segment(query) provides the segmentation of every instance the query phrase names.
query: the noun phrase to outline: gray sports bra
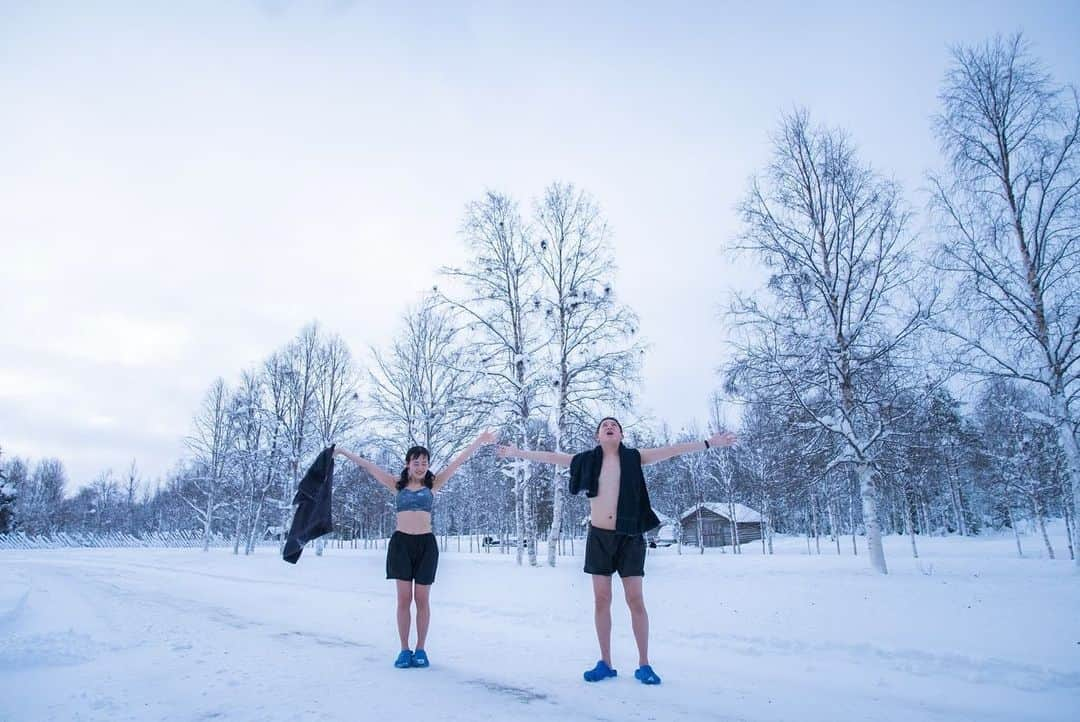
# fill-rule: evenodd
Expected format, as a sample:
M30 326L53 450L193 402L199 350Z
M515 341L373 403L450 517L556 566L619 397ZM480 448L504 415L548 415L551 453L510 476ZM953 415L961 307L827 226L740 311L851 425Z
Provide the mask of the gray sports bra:
M396 497L396 511L421 511L432 512L433 506L433 494L431 490L425 486L418 490L414 491L404 488L398 491Z

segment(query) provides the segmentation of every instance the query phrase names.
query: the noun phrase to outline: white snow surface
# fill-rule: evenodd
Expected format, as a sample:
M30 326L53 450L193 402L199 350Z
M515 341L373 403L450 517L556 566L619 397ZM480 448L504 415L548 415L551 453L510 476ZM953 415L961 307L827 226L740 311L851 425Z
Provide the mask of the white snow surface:
M581 572L582 557L560 557L557 568L516 566L513 554L457 552L454 540L442 555L433 595L428 669L395 670L394 583L384 580L384 551L328 547L321 558L309 546L296 566L283 563L271 547L237 558L230 550L72 549L0 552L0 720L608 720L622 722L645 720L1075 720L1080 706L1080 579L1069 560L1017 559L1011 536L970 539L920 539L922 560L912 560L907 538L886 538L890 575L873 574L863 551L853 558L850 539L841 540L842 556L823 541L822 556L808 554L805 538L779 539L775 556L762 556L760 543L745 545L743 555L674 547L649 551L644 589L651 622L651 660L664 684L649 688L633 680L636 654L620 583L615 581L613 652L618 678L588 685L580 675L597 660L590 578ZM1028 536L1025 552L1041 558L1037 538ZM1054 538L1059 553L1068 556L1060 528Z

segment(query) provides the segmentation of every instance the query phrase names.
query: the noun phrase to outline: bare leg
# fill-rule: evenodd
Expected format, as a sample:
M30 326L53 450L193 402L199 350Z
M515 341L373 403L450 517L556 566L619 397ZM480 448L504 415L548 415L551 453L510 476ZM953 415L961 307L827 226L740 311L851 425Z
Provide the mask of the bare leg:
M409 650L409 639L411 624L411 606L413 598L413 581L396 580L397 598L397 609L396 614L398 631L402 650Z
M430 619L430 613L429 598L431 585L424 585L416 583L414 588L415 602L416 606L417 632L417 640L416 649L425 649L425 645Z
M592 575L594 596L594 615L596 631L601 653L601 659L610 666L612 665L611 653L610 648L612 623L611 618L612 582L611 577L602 575Z
M648 653L649 620L643 598L643 577L639 576L622 578L625 597L632 619L632 627L639 654L639 667L649 664Z

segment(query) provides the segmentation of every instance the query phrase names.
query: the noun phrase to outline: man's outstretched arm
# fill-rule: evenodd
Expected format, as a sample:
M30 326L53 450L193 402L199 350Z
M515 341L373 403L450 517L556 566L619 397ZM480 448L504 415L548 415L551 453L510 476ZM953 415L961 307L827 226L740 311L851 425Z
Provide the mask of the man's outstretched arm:
M718 432L705 441L690 442L663 447L644 449L640 450L642 464L652 464L685 454L704 451L712 448L729 447L736 443L737 437L733 432Z

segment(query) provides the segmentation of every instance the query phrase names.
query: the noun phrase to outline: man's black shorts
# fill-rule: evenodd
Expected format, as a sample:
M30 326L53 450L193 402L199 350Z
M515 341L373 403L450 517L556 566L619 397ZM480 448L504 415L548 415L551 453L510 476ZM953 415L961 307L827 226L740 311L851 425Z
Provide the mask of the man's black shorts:
M644 565L646 553L646 543L643 535L639 534L630 535L590 526L586 543L584 571L589 574L610 576L617 571L621 577L644 576Z
M431 533L416 535L395 531L388 543L386 566L386 578L413 581L418 584L429 585L434 582L438 563L439 551L435 535Z

